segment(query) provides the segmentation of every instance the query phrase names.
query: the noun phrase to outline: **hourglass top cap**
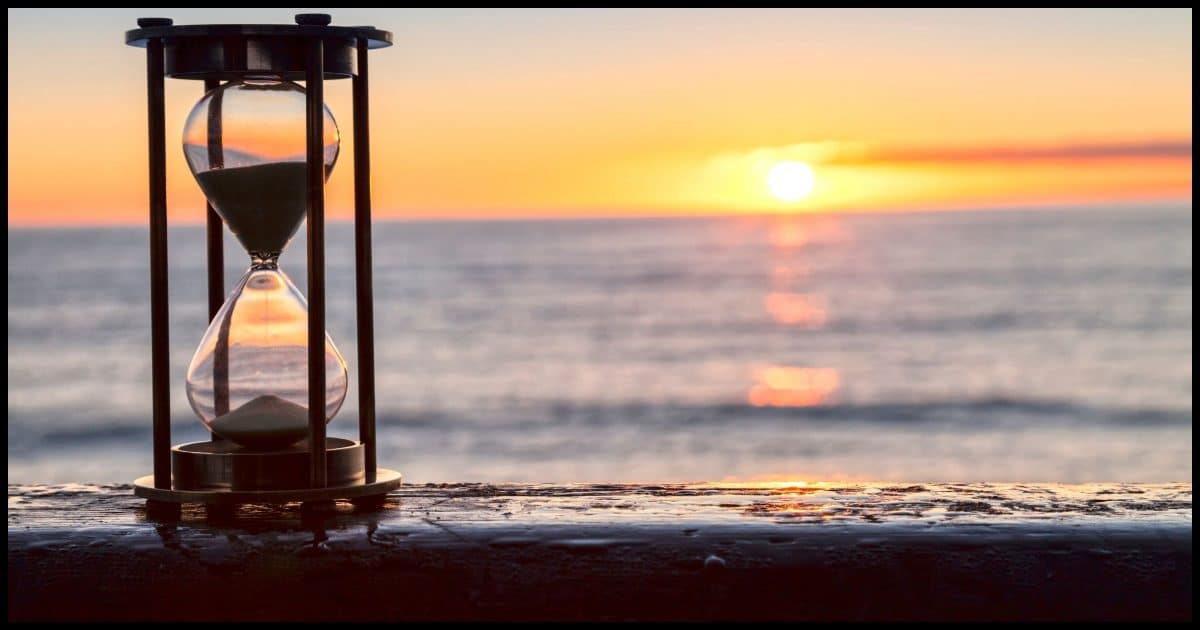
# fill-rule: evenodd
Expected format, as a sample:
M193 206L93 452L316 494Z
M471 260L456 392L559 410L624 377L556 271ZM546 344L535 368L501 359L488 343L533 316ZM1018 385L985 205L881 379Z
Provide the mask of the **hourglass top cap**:
M288 80L304 80L308 41L314 38L323 39L325 58L325 79L348 78L357 72L357 45L361 41L370 49L389 47L393 42L393 33L370 26L332 26L330 16L326 14L296 14L296 24L238 24L174 25L170 18L138 18L139 28L125 32L126 44L144 48L150 40L161 39L164 47L164 74L172 78L236 80L258 75L273 75Z

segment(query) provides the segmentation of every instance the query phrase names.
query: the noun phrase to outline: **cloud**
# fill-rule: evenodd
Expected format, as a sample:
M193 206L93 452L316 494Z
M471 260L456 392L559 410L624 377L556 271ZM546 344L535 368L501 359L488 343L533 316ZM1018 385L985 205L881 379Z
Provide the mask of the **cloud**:
M1162 159L1191 159L1192 145L1189 139L1170 141L1045 145L1003 145L940 147L879 147L839 153L826 160L827 163L858 164L865 163L971 163L1076 160Z
M851 141L824 140L720 153L709 158L707 168L710 175L733 172L743 173L748 170L754 177L763 176L777 162L787 160L803 161L816 165L931 164L954 165L1000 163L1029 163L1063 161L1092 161L1141 159L1190 160L1192 153L1191 139L1158 141L1061 144L961 145L924 146L914 145L885 145Z

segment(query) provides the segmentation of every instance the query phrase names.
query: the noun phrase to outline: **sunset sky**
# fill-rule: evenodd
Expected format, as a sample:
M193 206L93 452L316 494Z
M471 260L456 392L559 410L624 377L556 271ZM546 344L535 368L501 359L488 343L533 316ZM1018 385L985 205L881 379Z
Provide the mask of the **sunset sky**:
M594 216L934 209L1191 200L1191 10L783 10L9 9L9 224L134 224L146 222L145 54L122 43L139 16L171 16L177 23L290 23L295 12L331 12L337 25L371 24L395 32L396 45L371 56L374 203L378 217L463 217ZM201 221L204 202L179 148L183 120L202 93L199 81L167 82L168 190L172 221ZM342 158L329 181L330 216L345 219L352 209L350 82L327 83L327 101L343 131ZM772 168L785 160L810 166L813 186L801 200L782 201L766 183Z

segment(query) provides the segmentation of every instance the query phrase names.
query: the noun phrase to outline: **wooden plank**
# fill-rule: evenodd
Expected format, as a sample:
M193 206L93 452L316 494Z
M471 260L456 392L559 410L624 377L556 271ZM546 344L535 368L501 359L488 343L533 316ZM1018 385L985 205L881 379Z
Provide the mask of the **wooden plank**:
M1134 485L894 484L837 483L801 485L503 485L461 484L410 486L393 493L382 511L356 512L348 503L325 515L302 515L297 506L244 506L234 515L187 506L178 521L151 520L128 486L9 486L9 620L95 620L742 619L866 620L889 619L1191 619L1191 484Z

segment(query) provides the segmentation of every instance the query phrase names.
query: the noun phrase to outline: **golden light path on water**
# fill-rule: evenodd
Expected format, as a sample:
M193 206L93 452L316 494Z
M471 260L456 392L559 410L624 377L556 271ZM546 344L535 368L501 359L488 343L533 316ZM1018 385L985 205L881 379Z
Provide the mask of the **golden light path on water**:
M815 239L846 241L835 219L797 217L783 220L772 225L769 240L774 261L772 267L772 290L763 297L763 307L775 324L803 330L819 330L829 322L828 298L823 294L801 290L810 271L795 261L796 254ZM746 395L747 403L757 407L809 407L829 404L841 385L841 376L836 367L775 364L756 366L753 371L754 381ZM808 183L811 189L811 169L807 169ZM777 166L799 163L784 162Z

